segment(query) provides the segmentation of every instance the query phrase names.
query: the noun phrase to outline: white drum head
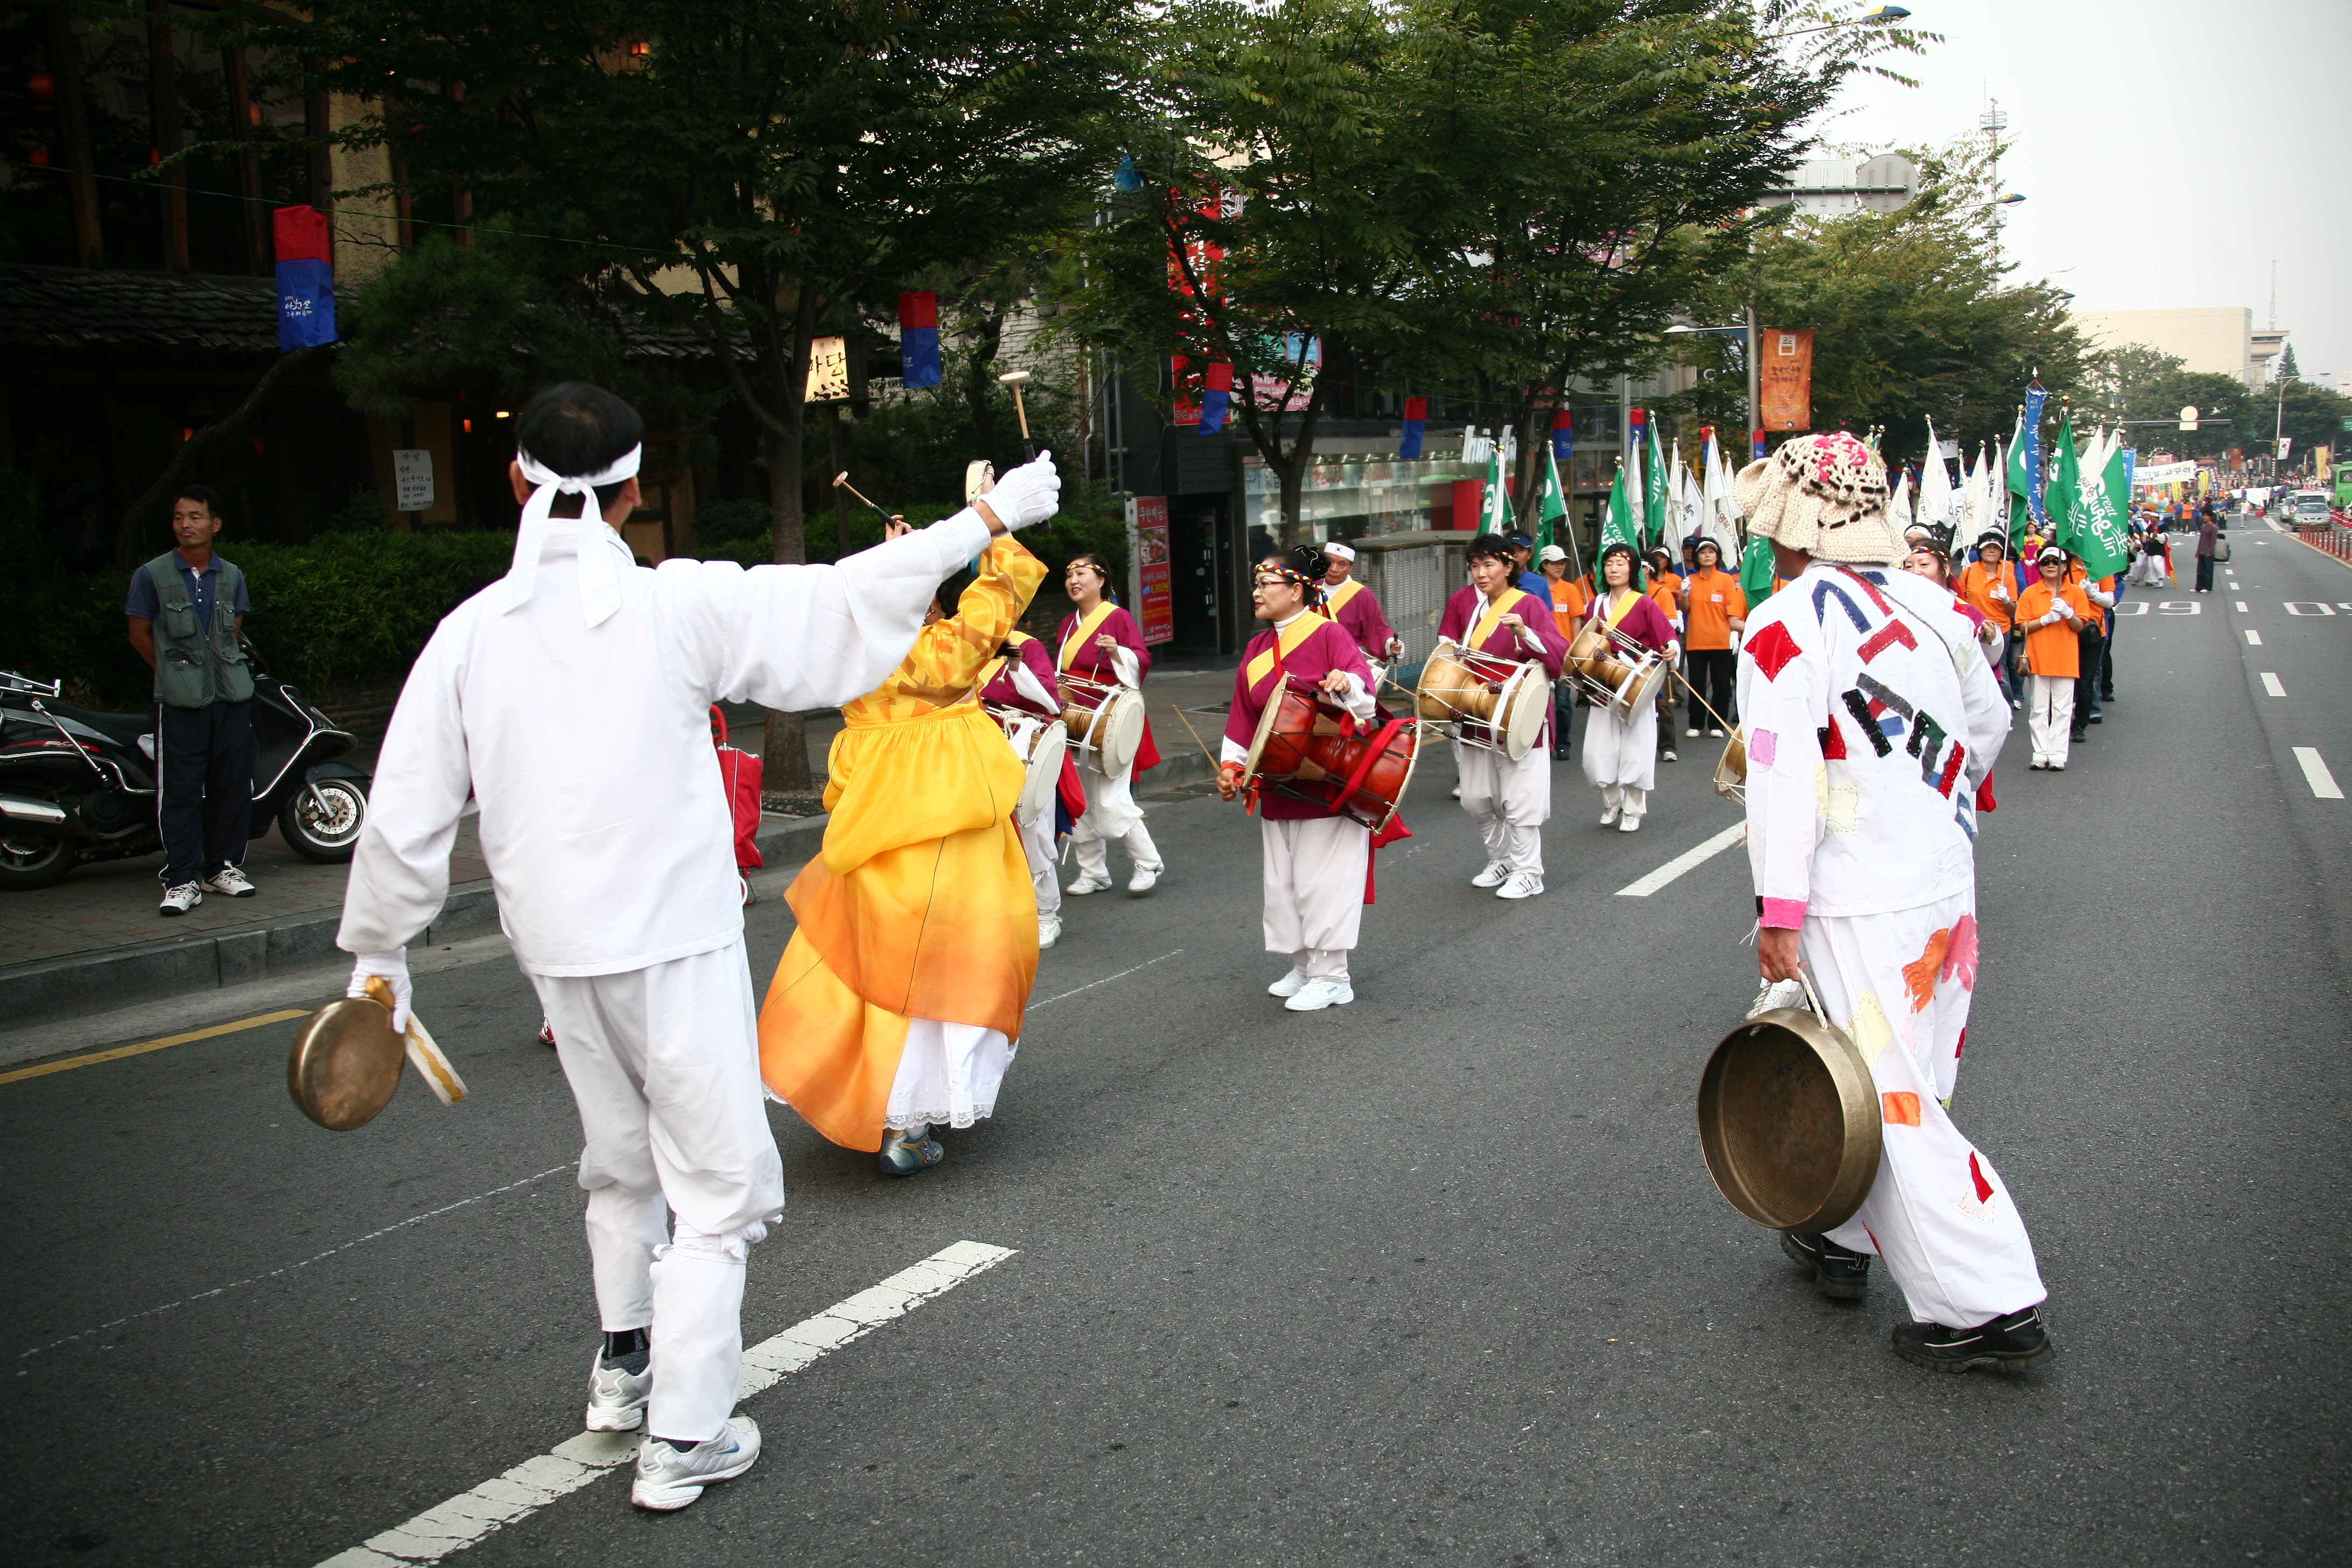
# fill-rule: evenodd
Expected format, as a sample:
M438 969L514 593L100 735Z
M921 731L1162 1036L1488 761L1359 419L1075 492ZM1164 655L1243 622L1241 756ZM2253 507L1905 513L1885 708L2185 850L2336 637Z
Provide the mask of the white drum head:
M1522 665L1505 683L1496 706L1499 723L1495 727L1506 755L1514 762L1524 759L1536 745L1549 703L1549 686L1542 665L1530 663Z
M1122 688L1104 701L1089 729L1088 740L1097 751L1104 774L1115 778L1129 773L1140 745L1146 714L1145 703L1138 691Z
M1273 731L1276 717L1282 705L1283 687L1278 683L1269 693L1268 700L1262 712L1244 762L1241 783L1244 785L1256 777L1262 760L1263 752Z
M1049 811L1055 795L1068 743L1066 732L1059 723L1040 722L1035 735L1027 742L1025 781L1016 806L1016 816L1030 821L1039 820L1039 813Z
M992 463L985 459L975 459L968 464L964 483L964 493L967 505L978 500L993 487L995 476Z
M1648 652L1612 700L1610 706L1619 720L1629 722L1656 698L1658 687L1669 673L1669 667L1659 653Z

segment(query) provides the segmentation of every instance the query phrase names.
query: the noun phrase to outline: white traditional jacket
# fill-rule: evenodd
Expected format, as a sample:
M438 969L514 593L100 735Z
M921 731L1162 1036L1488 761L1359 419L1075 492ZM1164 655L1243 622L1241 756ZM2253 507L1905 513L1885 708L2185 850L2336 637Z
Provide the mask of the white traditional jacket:
M1738 697L1748 755L1748 852L1763 924L1794 928L1807 916L1867 916L1916 907L1972 889L1977 788L1990 773L2011 724L2011 712L1967 620L1956 612L1948 591L1908 573L1816 562L1750 615L1738 663Z
M742 934L730 814L708 721L713 701L751 700L786 712L835 707L876 689L909 652L940 580L989 544L986 523L971 510L831 565L755 566L675 560L644 571L602 519L550 525L530 598L509 610L503 578L446 616L415 662L394 709L371 792L371 810L352 862L338 945L349 952L385 952L406 945L438 913L447 891L449 851L469 794L478 802L481 848L498 892L501 923L525 972L564 976L622 973L726 946ZM578 584L583 547L616 552L621 605L593 626L586 624Z

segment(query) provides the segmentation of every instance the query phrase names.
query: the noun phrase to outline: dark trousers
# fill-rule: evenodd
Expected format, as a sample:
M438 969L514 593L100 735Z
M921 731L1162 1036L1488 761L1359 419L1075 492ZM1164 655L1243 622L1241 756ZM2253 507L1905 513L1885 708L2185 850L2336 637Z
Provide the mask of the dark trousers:
M1555 758L1567 759L1572 752L1574 702L1575 690L1566 679L1552 682L1552 746Z
M2102 644L2096 686L2102 702L2114 700L2114 652L2113 647L2115 626L2111 626Z
M1738 724L1735 694L1737 655L1732 649L1693 649L1685 654L1691 686L1712 708L1727 726ZM1690 706L1688 722L1691 727L1712 728L1717 722L1695 700Z
M2072 739L2085 740L2085 729L2096 693L2098 670L2104 658L2105 638L2099 631L2086 627L2079 632L2079 672L2074 684L2074 706L2072 725Z
M167 889L216 873L225 867L241 863L246 851L253 779L253 743L249 701L215 701L206 708L192 709L159 705L157 736L159 779L158 826L167 856L162 881Z
M2197 559L2195 591L2209 592L2212 589L2214 557L2200 554Z

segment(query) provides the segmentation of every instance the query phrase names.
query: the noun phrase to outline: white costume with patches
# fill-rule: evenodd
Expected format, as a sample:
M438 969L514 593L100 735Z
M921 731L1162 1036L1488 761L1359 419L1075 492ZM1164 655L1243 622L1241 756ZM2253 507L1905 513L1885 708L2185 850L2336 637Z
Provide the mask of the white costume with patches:
M1750 859L1764 926L1801 929L1800 951L1831 1021L1848 1034L1870 1066L1880 1096L1885 1152L1874 1187L1855 1217L1830 1235L1841 1246L1882 1256L1916 1319L1964 1329L2040 1302L2046 1296L2022 1221L1993 1165L1959 1133L1943 1107L1964 1034L1977 965L1973 857L1976 787L1990 771L2009 729L2010 712L1969 627L1945 591L1912 574L1814 563L1749 619L1739 665L1738 696L1749 761L1747 797Z
M584 1130L580 1171L599 1311L608 1331L652 1327L651 1433L690 1441L718 1435L736 1403L746 1250L782 1213L782 1164L764 1114L729 808L707 726L711 703L749 699L787 712L835 707L873 689L907 657L939 581L989 543L987 526L972 510L833 565L755 567L674 560L646 572L603 520L546 521L541 504L520 532L514 570L447 616L415 663L391 720L351 873L338 945L357 954L402 949L439 913L447 889L450 848L469 795L478 802L481 848L498 891L501 924L551 1024Z

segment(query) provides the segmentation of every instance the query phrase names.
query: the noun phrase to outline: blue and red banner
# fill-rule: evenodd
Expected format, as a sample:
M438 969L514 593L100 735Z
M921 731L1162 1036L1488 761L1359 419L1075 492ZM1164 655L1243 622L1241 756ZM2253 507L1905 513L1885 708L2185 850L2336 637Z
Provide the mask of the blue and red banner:
M1571 410L1564 405L1554 412L1551 429L1551 441L1554 459L1559 464L1566 465L1571 461L1573 447L1573 421Z
M282 352L336 342L337 336L334 310L331 246L327 217L309 205L275 208L273 215L276 288L278 299L278 339Z
M1425 434L1427 400L1421 396L1407 396L1404 400L1400 436L1399 458L1404 460L1421 459Z
M939 386L942 381L938 330L937 293L929 291L901 293L898 300L902 387L908 390Z
M1200 423L1200 432L1204 435L1213 435L1221 432L1225 423L1229 408L1233 381L1234 368L1229 363L1213 363L1204 366Z

